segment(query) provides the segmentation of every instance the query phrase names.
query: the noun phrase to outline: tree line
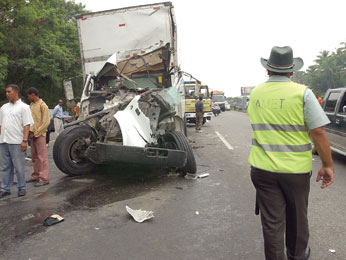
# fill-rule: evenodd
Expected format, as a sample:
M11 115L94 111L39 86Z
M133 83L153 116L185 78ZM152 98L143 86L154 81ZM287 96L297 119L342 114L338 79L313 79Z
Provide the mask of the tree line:
M82 4L77 4L73 1L61 0L1 0L0 5L0 84L2 91L0 91L0 104L7 102L4 89L6 85L13 83L19 86L23 95L29 87L36 87L44 99L50 107L54 106L59 98L64 98L63 79L73 78L73 85L77 93L82 89L82 78L77 76L82 74L77 30L76 26L75 15L88 12ZM296 72L292 79L296 82L304 84L312 88L314 92L323 95L328 88L346 87L346 41L334 52L321 51L313 65L309 66L307 70Z
M41 95L50 107L56 104L58 99L64 97L63 80L69 78L82 74L77 30L74 15L81 14L87 12L82 4L77 4L72 1L60 0L1 0L0 7L0 85L2 90L0 92L0 103L7 102L4 89L6 85L13 83L19 85L21 92L25 97L26 90L31 87L36 87L39 91ZM75 80L81 85L81 78L76 78Z
M309 86L313 91L321 96L323 96L327 89L346 87L346 42L342 42L339 47L334 52L330 52L325 50L320 52L316 59L314 64L308 67L307 71L300 71L295 73L292 78L293 81Z

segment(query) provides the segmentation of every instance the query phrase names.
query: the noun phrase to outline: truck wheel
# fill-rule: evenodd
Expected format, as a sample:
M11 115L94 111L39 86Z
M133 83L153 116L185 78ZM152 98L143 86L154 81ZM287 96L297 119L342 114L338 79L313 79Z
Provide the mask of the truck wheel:
M66 129L61 133L60 133L55 142L53 149L53 158L56 165L62 172L70 176L74 176L79 175L86 174L91 172L94 166L94 164L86 158L84 153L92 141L96 141L95 135L91 127L85 126L75 125L77 126L72 126Z
M165 135L164 139L165 143L165 148L179 150L185 151L187 156L187 161L185 165L182 169L179 169L184 173L193 173L193 174L197 172L197 168L195 158L192 150L190 146L186 137L180 132L169 132Z

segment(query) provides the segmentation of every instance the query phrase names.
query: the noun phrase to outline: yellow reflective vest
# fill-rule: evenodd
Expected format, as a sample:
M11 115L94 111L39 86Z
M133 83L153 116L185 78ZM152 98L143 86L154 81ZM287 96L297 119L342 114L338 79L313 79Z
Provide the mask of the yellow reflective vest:
M248 109L248 113L253 131L252 142L252 146L249 158L249 163L253 166L257 168L273 172L286 173L306 173L311 171L312 167L312 163L311 142L304 121L304 117L303 98L306 86L290 82L265 82L254 89L251 94Z

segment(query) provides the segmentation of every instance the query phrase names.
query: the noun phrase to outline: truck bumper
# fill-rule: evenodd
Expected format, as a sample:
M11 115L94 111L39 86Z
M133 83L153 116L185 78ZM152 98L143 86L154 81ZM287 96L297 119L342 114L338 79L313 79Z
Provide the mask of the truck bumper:
M195 119L196 117L196 113L185 113L185 115L186 119L193 118ZM204 112L204 117L210 117L214 114L212 112Z
M129 163L133 163L145 165L154 165L168 167L172 167L181 168L185 166L186 162L186 152L178 150L165 149L153 147L145 147L121 146L101 143L97 143L88 149L87 154L88 158L95 163L100 164L108 164L116 162Z

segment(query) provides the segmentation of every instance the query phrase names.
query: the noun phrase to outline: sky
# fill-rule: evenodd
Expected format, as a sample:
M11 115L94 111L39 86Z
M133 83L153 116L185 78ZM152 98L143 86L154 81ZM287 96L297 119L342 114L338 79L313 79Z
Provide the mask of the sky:
M346 24L345 20L346 0L284 0L214 0L210 1L196 0L172 0L175 12L177 27L179 64L182 70L191 74L214 90L223 90L226 96L240 96L240 87L255 86L267 80L266 70L260 65L260 57L269 58L272 46L291 46L295 57L301 57L304 61L303 72L312 64L322 50L333 52L341 43L346 41ZM92 12L153 3L157 3L160 1L136 0L75 0L76 3L82 3L86 9Z

